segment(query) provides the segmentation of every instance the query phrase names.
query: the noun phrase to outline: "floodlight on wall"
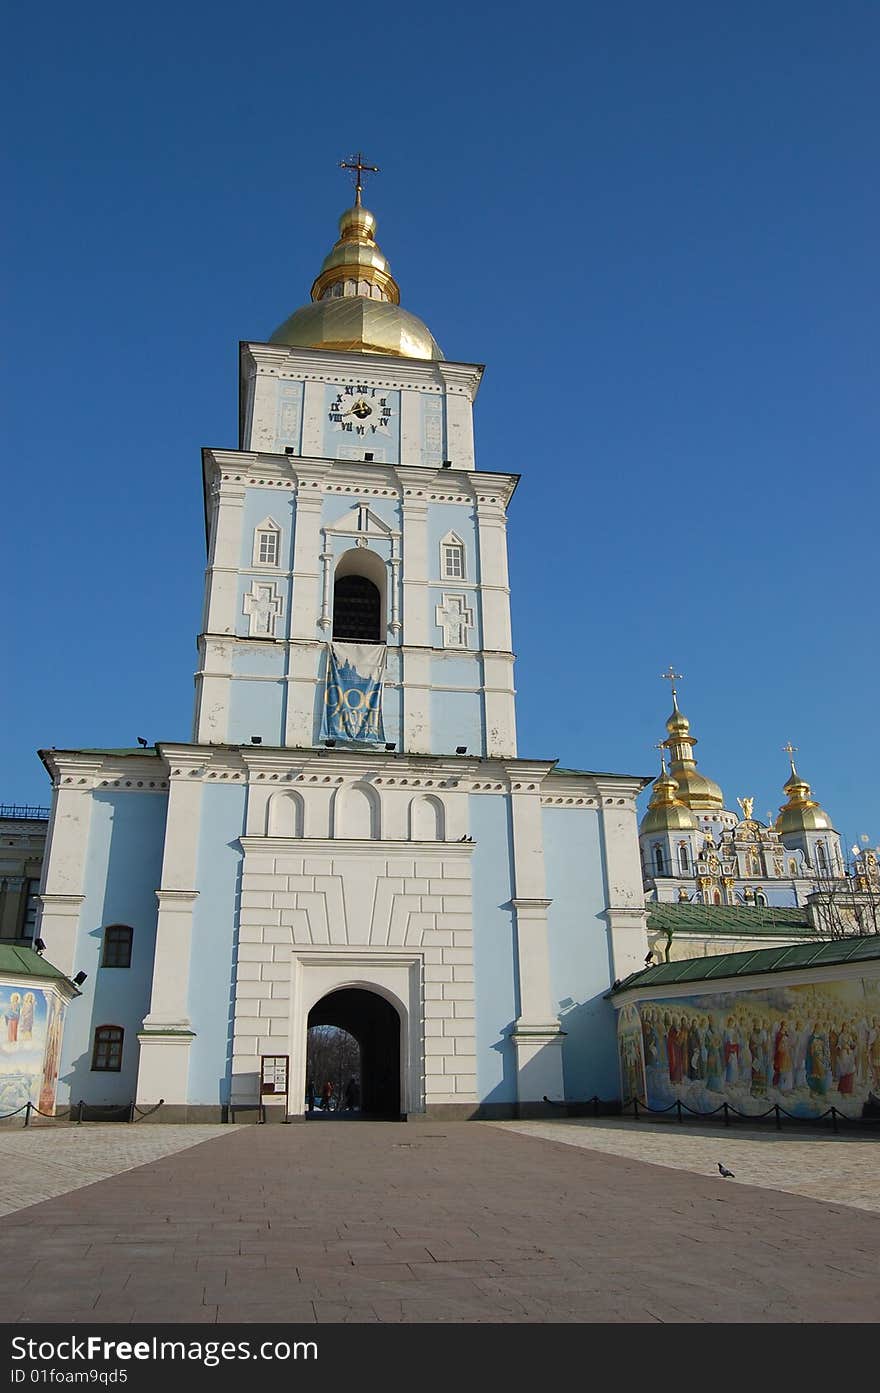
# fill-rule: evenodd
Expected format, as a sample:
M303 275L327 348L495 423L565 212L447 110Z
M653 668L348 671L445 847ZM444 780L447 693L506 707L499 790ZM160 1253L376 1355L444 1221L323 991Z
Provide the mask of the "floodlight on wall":
M385 742L385 750L388 752L393 752L396 747L396 742Z
M328 748L333 748L336 744L336 740L332 738L324 739L324 746Z
M286 455L294 455L295 451L294 447L288 446L283 450Z
M364 455L364 460L370 462L374 460L374 452L366 452Z
M82 971L77 972L72 979L75 985L80 986L84 983L88 975L86 972L81 970Z
M38 954L42 954L46 948L46 943L39 937L34 940L34 946L35 950Z
M257 745L262 743L262 736L252 735L250 738L251 743Z
M467 746L457 746L456 749L456 754L463 755L467 753Z
M447 459L442 461L442 468L447 469L452 468L452 461Z

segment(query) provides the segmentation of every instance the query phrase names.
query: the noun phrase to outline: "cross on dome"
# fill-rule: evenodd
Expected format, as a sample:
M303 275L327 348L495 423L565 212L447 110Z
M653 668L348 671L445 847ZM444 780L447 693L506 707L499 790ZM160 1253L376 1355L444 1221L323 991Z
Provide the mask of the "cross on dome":
M355 187L356 193L355 206L361 206L362 200L362 174L379 173L379 167L366 164L363 160L362 152L358 151L349 161L341 161L339 167L355 173Z

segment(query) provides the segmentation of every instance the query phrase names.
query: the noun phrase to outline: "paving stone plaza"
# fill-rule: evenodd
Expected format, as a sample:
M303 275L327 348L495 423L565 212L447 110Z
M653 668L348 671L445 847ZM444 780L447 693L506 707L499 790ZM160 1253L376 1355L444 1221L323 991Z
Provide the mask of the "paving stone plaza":
M865 1322L880 1317L880 1139L871 1134L815 1135L714 1130L604 1120L497 1124L359 1123L254 1127L54 1126L0 1129L2 1298L7 1322L787 1322ZM736 1173L735 1181L718 1176L718 1159Z

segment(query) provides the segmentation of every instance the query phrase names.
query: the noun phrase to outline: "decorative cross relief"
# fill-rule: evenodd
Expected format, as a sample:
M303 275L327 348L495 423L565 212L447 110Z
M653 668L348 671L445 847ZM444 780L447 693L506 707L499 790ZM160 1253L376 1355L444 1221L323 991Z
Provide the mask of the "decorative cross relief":
M435 622L443 630L443 647L466 648L469 630L473 627L473 610L467 606L464 596L457 594L443 594L443 605L435 606Z
M283 609L283 599L277 595L274 582L269 583L253 581L250 593L245 594L243 601L243 611L249 618L249 635L253 637L267 637L274 638L276 621Z

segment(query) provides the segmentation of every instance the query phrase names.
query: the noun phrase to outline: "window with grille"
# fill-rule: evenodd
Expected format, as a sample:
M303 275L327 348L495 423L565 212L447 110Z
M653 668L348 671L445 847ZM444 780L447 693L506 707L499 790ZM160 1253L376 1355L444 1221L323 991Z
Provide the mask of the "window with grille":
M102 967L129 968L131 963L133 931L130 927L122 925L112 925L105 929L103 946Z
M333 638L374 644L383 642L381 630L381 597L377 586L365 577L357 575L344 575L337 580L334 589Z
M121 1027L107 1025L96 1028L95 1032L92 1065L92 1071L102 1071L119 1072L121 1068L122 1051L124 1031Z

